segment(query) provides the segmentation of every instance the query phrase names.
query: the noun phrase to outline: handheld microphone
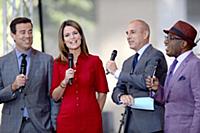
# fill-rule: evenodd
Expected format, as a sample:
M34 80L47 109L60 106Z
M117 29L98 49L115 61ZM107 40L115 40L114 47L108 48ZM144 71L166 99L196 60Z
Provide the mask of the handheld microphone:
M69 68L73 68L73 55L74 54L70 53L68 55L68 66ZM68 85L72 85L73 78L70 78L68 83L70 84Z
M117 50L113 50L111 55L110 60L114 61L117 55Z
M110 58L111 61L114 61L117 55L117 50L113 50ZM110 73L107 69L106 72L107 70L106 75L108 75Z
M160 60L158 60L160 59L156 60L154 65L153 72L151 76L153 78L155 76L158 65L158 64ZM150 97L153 97L154 93L152 90L149 92ZM153 82L153 81L154 80L150 81Z
M22 74L26 75L26 72L27 62L25 58L24 56L21 62L20 70L20 74ZM19 89L19 92L22 92L22 88L23 90L25 86L21 86Z

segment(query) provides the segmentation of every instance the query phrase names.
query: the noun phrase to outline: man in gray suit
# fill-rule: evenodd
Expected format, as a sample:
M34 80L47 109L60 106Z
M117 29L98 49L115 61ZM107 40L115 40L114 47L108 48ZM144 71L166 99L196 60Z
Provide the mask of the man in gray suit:
M13 20L10 25L11 35L16 45L15 49L6 55L0 58L0 103L4 103L2 111L2 115L0 129L0 133L51 133L52 127L50 114L51 110L49 92L51 82L51 78L52 64L53 58L49 55L40 52L32 48L33 36L33 26L31 20L25 17L18 17Z
M124 133L158 133L162 132L163 128L164 114L164 108L156 102L154 104L155 110L146 110L130 108L129 105L133 104L134 98L143 97L148 97L154 92L150 92L146 87L145 82L145 78L150 75L153 75L153 72L160 79L161 83L164 83L165 78L167 70L167 64L163 53L152 47L153 46L149 43L150 31L148 24L142 20L134 20L129 23L127 32L127 38L129 45L131 49L135 50L136 54L128 58L123 64L122 70L119 72L116 65L115 61L108 61L106 66L108 71L116 77L118 77L118 81L116 86L113 91L112 96L113 101L117 104L125 104L127 111Z
M164 42L166 47L166 54L170 57L175 57L174 61L170 67L168 72L164 86L160 85L157 78L152 78L148 77L146 80L147 87L148 87L157 91L154 97L158 101L165 104L165 122L164 129L165 133L200 133L200 74L200 59L193 54L192 49L197 45L194 41L196 37L197 33L196 29L190 24L186 22L180 20L175 23L169 30L163 30L167 35Z

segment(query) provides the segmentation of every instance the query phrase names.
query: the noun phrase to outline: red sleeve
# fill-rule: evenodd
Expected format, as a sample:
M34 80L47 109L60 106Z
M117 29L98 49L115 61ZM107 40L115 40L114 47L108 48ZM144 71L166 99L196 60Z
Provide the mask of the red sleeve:
M95 72L95 90L98 92L105 93L109 92L108 85L105 73L102 62L99 58L100 57L98 57L95 64L96 64L95 67L96 67Z
M59 65L58 61L54 60L53 65L52 79L52 83L50 91L50 95L52 96L52 93L55 88L59 86L57 85L59 85L61 81L60 82L59 69Z

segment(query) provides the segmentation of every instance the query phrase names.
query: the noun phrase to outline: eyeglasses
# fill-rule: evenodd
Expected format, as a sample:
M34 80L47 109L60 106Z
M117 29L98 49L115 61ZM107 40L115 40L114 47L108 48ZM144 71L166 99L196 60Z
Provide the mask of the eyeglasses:
M165 40L182 40L182 38L177 37L169 35L168 36L164 36L165 38Z

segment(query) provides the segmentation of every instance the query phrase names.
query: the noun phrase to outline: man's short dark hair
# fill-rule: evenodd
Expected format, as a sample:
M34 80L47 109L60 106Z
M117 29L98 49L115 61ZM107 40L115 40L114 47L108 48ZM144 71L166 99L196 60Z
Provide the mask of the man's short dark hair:
M15 18L11 21L10 25L10 29L12 33L16 34L16 25L22 23L30 23L33 28L33 26L32 22L29 18L25 17L16 17L18 18Z

